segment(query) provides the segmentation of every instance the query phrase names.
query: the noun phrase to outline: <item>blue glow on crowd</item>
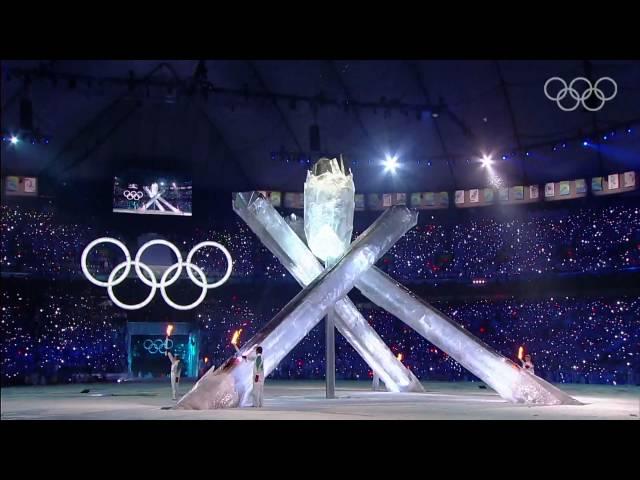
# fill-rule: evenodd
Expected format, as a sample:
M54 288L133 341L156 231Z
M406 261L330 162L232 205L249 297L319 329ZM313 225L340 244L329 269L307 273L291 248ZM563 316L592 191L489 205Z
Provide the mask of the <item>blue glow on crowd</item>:
M121 373L127 370L126 322L129 314L113 305L102 289L83 283L79 258L84 247L99 235L123 238L116 233L96 226L59 222L53 213L3 205L1 211L0 266L4 275L56 280L37 290L5 279L1 293L2 383L69 382L77 373ZM537 212L521 219L469 218L453 225L441 224L423 212L420 224L406 235L378 264L395 278L408 284L428 280L450 279L468 281L474 278L501 279L570 273L587 274L625 271L640 268L640 215L638 207L617 205L600 208L581 208L567 212ZM513 359L521 344L531 353L538 375L555 382L636 383L640 381L640 296L618 295L613 298L564 296L523 299L514 298L432 302L437 307L501 353ZM243 328L243 341L249 338L283 306L234 294L232 281L221 295L212 296L192 312L201 332L201 353L218 365L235 352L229 342L234 329ZM469 380L474 378L457 363L388 313L366 303L358 307L394 352L403 354L405 364L422 380ZM237 220L224 229L193 229L188 235L170 234L163 237L177 244L184 255L200 240L216 240L227 246L234 259L234 277L237 281L258 279L294 281L244 224ZM274 378L324 378L324 331L321 323L272 372ZM371 378L370 369L341 336L337 335L337 378L361 380ZM109 251L93 256L91 269L107 272L122 260ZM206 261L208 275L224 270L224 258L213 254ZM79 280L69 289L62 280Z

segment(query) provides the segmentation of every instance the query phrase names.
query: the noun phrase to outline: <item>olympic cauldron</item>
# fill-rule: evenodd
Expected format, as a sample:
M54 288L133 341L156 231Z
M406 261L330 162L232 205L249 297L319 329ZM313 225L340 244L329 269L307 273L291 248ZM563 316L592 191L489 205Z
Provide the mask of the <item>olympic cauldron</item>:
M328 313L335 312L335 326L391 391L402 392L421 392L423 388L413 373L402 364L362 316L346 295L355 286L369 299L400 319L491 387L503 398L511 402L530 404L575 404L580 403L545 381L522 369L481 341L455 322L376 268L374 264L402 235L416 224L418 214L402 206L392 206L352 243L350 243L353 222L354 193L352 177L336 159L321 159L308 174L305 189L304 235L300 228L295 232L266 199L257 192L235 193L233 199L233 209L304 288L270 321L266 324L232 357L217 369L208 371L176 405L177 409L209 409L251 405L249 399L252 388L252 366L241 357L250 356L258 345L262 346L265 371L267 376L296 344ZM326 263L326 268L319 262L318 257Z

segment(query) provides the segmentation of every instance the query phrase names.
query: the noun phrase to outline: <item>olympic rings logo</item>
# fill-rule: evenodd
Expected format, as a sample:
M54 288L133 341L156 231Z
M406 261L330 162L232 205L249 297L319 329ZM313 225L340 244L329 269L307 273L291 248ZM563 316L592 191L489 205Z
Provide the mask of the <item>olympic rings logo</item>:
M593 86L586 77L577 77L568 84L560 77L551 77L544 83L544 92L547 98L556 102L560 109L567 112L576 110L581 105L587 110L593 112L598 111L603 108L604 104L608 101L614 98L617 94L617 84L611 77L603 77L597 80ZM562 87L555 96L551 96L548 90L549 84L555 81L560 83ZM609 82L613 89L613 91L609 96L605 96L605 92L598 86L605 81ZM593 94L600 102L597 107L591 107L586 102ZM568 107L564 106L561 102L568 95L575 101L575 105ZM578 82L586 83L586 89L580 94L573 86Z
M128 200L141 200L144 195L144 193L140 191L135 191L125 190L123 193L124 197Z
M109 296L114 303L121 308L129 310L134 310L142 308L149 304L154 297L157 289L160 288L162 296L166 303L177 310L190 310L199 305L204 299L208 290L219 287L229 279L232 269L232 259L227 249L221 244L211 241L203 241L192 248L184 262L177 247L168 241L160 239L152 240L144 244L138 251L133 262L127 248L123 243L116 239L108 237L102 237L93 241L85 247L81 257L81 269L89 281L98 286L107 288ZM87 267L87 258L92 249L97 245L102 243L111 243L120 248L125 255L126 260L115 267L111 272L106 282L100 281L90 274ZM199 249L210 246L221 250L227 260L227 269L222 278L216 282L208 283L206 276L202 269L192 263L193 257ZM122 303L115 295L113 289L127 278L133 264L138 277L143 283L151 288L150 292L146 299L139 303L134 305ZM163 245L171 249L178 261L163 272L159 283L150 267L140 260L145 250L154 245ZM166 288L176 282L181 275L183 267L186 267L189 278L198 286L202 288L201 294L193 303L186 305L177 304L167 295ZM199 278L194 275L194 270Z
M158 353L163 354L168 350L170 350L173 346L173 340L169 339L165 340L159 339L154 340L150 339L145 339L143 343L143 348L149 352L150 354L154 354Z

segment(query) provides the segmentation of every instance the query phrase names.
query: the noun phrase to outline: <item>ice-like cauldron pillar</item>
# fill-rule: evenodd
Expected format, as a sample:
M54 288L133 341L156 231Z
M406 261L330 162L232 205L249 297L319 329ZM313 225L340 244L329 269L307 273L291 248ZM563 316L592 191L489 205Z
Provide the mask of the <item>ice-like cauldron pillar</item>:
M355 204L355 189L351 172L346 173L342 160L321 158L314 165L312 170L308 171L304 189L304 225L307 242L311 251L329 267L345 252L351 242ZM325 321L326 398L335 398L335 330L336 314L334 310L330 309Z
M264 197L255 192L234 193L233 208L263 243L279 260L285 268L289 271L302 287L306 286L325 270L304 243L305 236L303 223L301 217L291 223L285 221ZM333 306L336 316L336 328L370 367L384 382L388 390L394 392L424 392L423 387L413 373L402 364L360 313L346 295Z
M494 350L455 322L378 269L374 267L357 279L356 286L366 297L404 322L479 378L492 388L503 398L516 403L551 405L581 403L549 383L519 367L510 360Z
M356 286L366 297L404 322L450 356L496 391L504 399L516 403L551 405L564 404L581 404L579 402L544 380L520 368L508 359L491 348L458 324L376 268L372 267L357 279ZM297 277L313 270L312 262L294 246L294 242L285 242L293 234L280 230L269 238L258 232L261 228L268 230L270 225L276 225L275 217L281 217L267 200L258 202L259 208L248 209L242 213L238 212L271 251L279 258L285 257L290 259L283 265ZM244 217L253 216L251 223Z
M381 215L376 222L355 241L333 267L325 271L297 295L269 322L240 349L239 355L247 355L258 345L262 345L266 377L286 355L322 318L335 303L352 289L357 278L370 267L403 235L416 223L416 214L403 207L394 207ZM228 360L218 369L207 372L185 396L179 401L175 408L182 409L208 409L250 405L250 395L252 387L252 364L234 356Z

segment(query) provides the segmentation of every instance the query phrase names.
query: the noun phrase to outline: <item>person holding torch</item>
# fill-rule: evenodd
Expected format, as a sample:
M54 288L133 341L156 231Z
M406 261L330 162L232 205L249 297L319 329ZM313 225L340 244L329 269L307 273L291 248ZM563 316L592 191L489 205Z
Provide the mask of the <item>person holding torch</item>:
M264 361L262 355L264 349L260 346L255 347L255 354L250 357L246 356L247 355L242 356L243 360L253 362L253 386L252 390L253 406L259 408L263 407L263 397L265 376L264 371Z
M535 369L533 364L531 358L530 354L528 354L524 355L524 361L523 358L524 348L521 346L518 351L518 358L522 364L522 368L523 368L532 374L535 374Z
M170 336L173 329L173 325L168 325L166 332L165 345L166 354L171 362L171 368L170 373L172 393L172 398L175 402L177 396L179 383L182 367L182 362L179 355L174 355L169 351L168 346L168 341Z

